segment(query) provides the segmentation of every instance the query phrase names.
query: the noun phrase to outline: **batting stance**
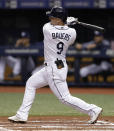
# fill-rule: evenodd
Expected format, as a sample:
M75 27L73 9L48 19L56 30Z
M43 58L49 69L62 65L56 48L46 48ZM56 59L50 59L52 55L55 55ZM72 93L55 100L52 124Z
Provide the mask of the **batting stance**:
M17 112L15 116L9 117L8 120L15 122L26 122L28 118L29 111L31 107L35 97L35 93L37 88L40 88L49 85L49 86L52 91L56 96L62 103L72 107L77 110L89 115L91 120L88 122L92 124L96 122L102 110L103 109L93 104L89 104L78 98L72 96L69 92L66 80L67 74L68 69L65 57L66 53L67 50L70 45L73 44L76 38L76 33L75 29L71 28L69 28L65 23L67 18L67 23L71 23L75 21L76 19L72 17L67 17L65 10L61 7L55 7L49 12L47 12L48 17L49 15L50 22L44 25L43 29L44 39L44 47L45 67L43 68L37 72L29 78L26 84L26 88L24 97L23 102L21 106Z

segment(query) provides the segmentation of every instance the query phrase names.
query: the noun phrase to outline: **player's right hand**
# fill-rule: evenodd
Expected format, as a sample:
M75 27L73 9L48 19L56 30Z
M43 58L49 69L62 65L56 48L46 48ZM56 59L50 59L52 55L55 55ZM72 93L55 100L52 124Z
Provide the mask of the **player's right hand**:
M78 18L71 17L67 17L67 25L75 25L77 23L78 19Z

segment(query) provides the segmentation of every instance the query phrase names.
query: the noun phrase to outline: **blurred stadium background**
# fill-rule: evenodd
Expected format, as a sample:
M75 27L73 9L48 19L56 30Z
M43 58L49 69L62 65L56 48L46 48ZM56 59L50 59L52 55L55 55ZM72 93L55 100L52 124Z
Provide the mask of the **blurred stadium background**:
M55 5L59 5L64 7L68 9L69 16L73 16L80 19L80 21L93 24L104 27L106 30L104 34L104 38L108 40L111 46L103 52L99 49L93 50L77 50L75 46L76 43L84 43L90 41L94 38L94 31L84 28L76 24L77 34L77 39L73 46L69 50L67 54L67 59L69 66L69 70L68 77L67 81L70 86L106 86L111 87L109 86L114 86L114 77L113 73L114 71L113 67L114 61L114 16L113 18L114 10L114 1L112 0L63 0L65 1L59 0L4 0L0 0L0 56L1 54L0 63L0 85L24 85L26 80L36 68L40 69L43 64L43 40L42 27L47 21L48 23L48 18L46 17L45 12ZM94 61L99 58L99 61L108 61L111 65L111 67L92 74L87 74L84 80L80 75L80 69L88 65L94 64L101 65ZM25 33L25 37L27 37L30 41L29 46L20 46L16 47L17 40L22 39L22 33ZM18 71L13 71L15 67L15 63L19 58L20 62L17 68ZM26 69L31 66L32 63L33 69ZM13 58L7 58L10 57L16 58L13 60L9 60ZM4 60L4 65L2 64Z
M0 116L7 116L14 115L16 111L19 107L22 101L23 94L26 81L35 71L37 71L43 67L44 58L43 57L43 37L42 28L45 23L48 22L48 18L46 17L45 12L55 5L61 6L65 7L68 11L68 15L74 17L79 18L79 21L96 25L106 28L104 34L85 28L77 24L75 27L77 31L77 38L75 42L69 49L67 53L67 60L69 67L68 76L67 80L69 87L74 87L69 89L74 96L81 98L90 103L94 103L104 108L103 116L114 116L114 103L113 105L114 97L114 44L114 0L49 0L0 0ZM59 103L57 99L49 91L47 87L45 91L43 92L39 90L39 94L36 96L35 103L29 115L36 116L75 116L79 115L83 116L82 114L71 109ZM91 42L92 46L89 45Z

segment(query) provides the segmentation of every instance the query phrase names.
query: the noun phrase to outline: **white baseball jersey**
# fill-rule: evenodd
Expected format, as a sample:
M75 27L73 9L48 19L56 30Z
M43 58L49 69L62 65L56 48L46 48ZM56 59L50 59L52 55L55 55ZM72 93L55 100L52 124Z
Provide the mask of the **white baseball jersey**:
M76 38L76 33L75 29L71 28L70 29L67 25L61 26L56 25L58 26L51 25L51 23L48 23L46 24L45 24L43 28L44 38L44 53L45 61L53 61L57 59L57 58L60 59L65 59L66 53L67 50L70 45L73 44Z

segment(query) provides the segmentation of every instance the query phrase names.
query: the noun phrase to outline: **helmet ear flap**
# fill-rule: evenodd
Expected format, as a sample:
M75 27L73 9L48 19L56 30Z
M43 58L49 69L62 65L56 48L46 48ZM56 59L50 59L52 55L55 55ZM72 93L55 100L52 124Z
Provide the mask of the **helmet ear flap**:
M67 19L68 13L65 11L63 19L64 24L65 23Z

